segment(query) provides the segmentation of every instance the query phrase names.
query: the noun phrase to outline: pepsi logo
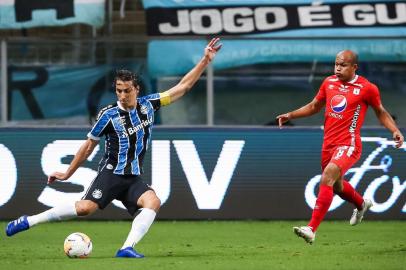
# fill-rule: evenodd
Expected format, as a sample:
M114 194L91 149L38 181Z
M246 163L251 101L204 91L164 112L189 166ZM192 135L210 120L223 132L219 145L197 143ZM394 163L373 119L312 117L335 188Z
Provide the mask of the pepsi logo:
M346 100L345 96L341 95L337 95L333 96L330 103L331 103L331 108L335 113L339 113L343 112L346 108L347 104L347 100Z

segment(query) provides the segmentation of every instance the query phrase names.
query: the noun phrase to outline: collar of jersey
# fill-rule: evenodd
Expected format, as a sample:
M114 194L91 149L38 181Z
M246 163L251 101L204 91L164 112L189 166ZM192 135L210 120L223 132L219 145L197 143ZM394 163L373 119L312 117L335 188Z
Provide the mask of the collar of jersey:
M118 102L117 100L117 104L119 108L120 109L127 112L133 112L136 110L136 106L134 109L130 110L126 110L122 105L119 100Z
M357 75L355 75L354 79L348 82L348 84L352 84L356 82L357 81L359 76Z

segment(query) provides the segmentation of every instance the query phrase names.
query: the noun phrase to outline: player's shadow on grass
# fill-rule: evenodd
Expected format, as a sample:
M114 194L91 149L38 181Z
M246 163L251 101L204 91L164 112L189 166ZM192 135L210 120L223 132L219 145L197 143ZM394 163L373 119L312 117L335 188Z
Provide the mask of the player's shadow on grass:
M144 259L152 258L155 259L174 258L199 258L215 256L217 255L213 254L201 254L195 253L197 254L192 253L194 254L147 254ZM127 260L132 259L130 258L117 258L113 255L114 256L91 256L87 258L83 259L84 260L95 260L104 259L102 260L108 259ZM140 259L136 259L134 260L138 260Z

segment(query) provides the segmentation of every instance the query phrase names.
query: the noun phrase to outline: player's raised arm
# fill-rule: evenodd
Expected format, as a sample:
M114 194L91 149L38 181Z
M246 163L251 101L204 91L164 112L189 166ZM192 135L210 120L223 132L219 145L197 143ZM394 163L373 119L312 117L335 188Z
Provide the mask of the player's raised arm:
M315 98L311 102L300 108L291 112L285 113L277 116L276 119L278 120L279 126L280 128L285 123L290 120L297 118L305 117L310 116L317 113L324 107L325 103L324 101L321 101Z
M396 144L396 148L400 148L403 144L404 140L404 137L398 128L395 122L391 116L381 104L381 105L377 107L373 107L374 110L376 115L379 120L386 128L392 132L392 135L394 140Z
M63 172L54 172L48 176L48 185L56 180L58 180L63 181L68 179L80 166L90 155L93 151L95 147L95 146L100 142L95 140L88 138L82 145L76 154L69 167L66 172L62 173Z
M178 84L163 93L169 95L171 104L177 100L182 97L185 93L189 91L200 77L205 69L214 58L216 54L220 49L222 45L220 42L220 38L213 38L207 45L204 51L204 55L194 68L187 73L181 80Z

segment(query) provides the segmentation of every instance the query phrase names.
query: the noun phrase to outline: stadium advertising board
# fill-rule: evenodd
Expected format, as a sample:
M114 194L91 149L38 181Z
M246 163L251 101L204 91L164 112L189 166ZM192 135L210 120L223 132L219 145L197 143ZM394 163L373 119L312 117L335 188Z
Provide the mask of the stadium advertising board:
M0 29L16 29L43 26L61 26L76 23L83 23L98 27L102 26L104 22L105 4L105 0L55 0L51 1L35 0L2 0L0 3Z
M201 48L205 46L206 41L187 38L199 36L203 38L218 35L231 37L223 40L225 50L217 57L213 64L215 69L224 69L260 63L303 62L332 62L336 53L344 49L355 50L363 61L406 61L405 31L406 23L406 3L402 1L369 1L365 0L353 1L272 1L260 0L250 1L236 0L202 1L194 0L182 1L144 0L143 4L146 11L147 33L152 36L176 37L183 36L183 40L153 40L148 43L148 60L149 74L155 78L184 74L200 60ZM161 65L164 58L166 65Z
M318 2L308 1L274 1L252 1L248 2L239 0L229 1L183 1L143 0L146 11L147 27L148 34L153 36L194 35L234 35L263 34L283 31L328 28L328 31L320 31L323 35L338 36L334 29L345 28L345 32L339 35L351 36L355 34L349 29L378 27L374 30L370 29L362 31L364 36L369 34L373 36L381 35L388 36L393 32L387 32L386 27L390 27L392 31L402 32L399 28L397 31L395 27L406 26L406 3L402 1L341 1L337 2L329 1ZM319 34L312 31L313 36Z
M145 162L143 179L155 189L163 204L158 218L165 219L307 219L311 214L311 210L315 202L320 174L320 146L323 132L319 129L288 128L283 130L271 128L164 128L156 127ZM88 129L4 129L0 130L0 180L0 219L10 219L25 214L32 214L71 200L80 199L96 174L98 161L103 153L103 145L98 146L88 160L67 182L60 182L47 186L46 176L56 170L65 170L85 138ZM363 154L360 160L346 175L347 180L363 195L375 201L368 219L404 219L406 214L406 147L394 149L392 141L388 140L388 134L384 129L363 130ZM108 207L89 218L97 219L130 218L119 201L115 201ZM347 219L352 211L352 206L335 196L327 218Z

